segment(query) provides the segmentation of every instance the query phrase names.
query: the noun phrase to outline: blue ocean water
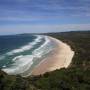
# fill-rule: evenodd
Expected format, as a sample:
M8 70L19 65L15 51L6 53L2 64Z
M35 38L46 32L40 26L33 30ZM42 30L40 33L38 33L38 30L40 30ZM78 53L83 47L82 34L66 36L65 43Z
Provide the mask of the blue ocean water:
M27 35L21 34L23 35L16 35L4 36L0 36L0 69L1 69L7 73L10 74L15 74L13 75L19 74L23 74L24 72L28 73L28 70L31 74L31 72L35 66L39 64L53 49L55 45L54 44L54 43L50 41L50 40L47 36L41 35Z

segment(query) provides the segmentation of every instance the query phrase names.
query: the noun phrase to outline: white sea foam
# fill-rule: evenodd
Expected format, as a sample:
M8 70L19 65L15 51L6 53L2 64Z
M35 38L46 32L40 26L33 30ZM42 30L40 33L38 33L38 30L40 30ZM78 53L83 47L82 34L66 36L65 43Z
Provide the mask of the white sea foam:
M33 51L33 54L38 57L40 57L44 54L43 53L45 54L45 51L47 51L50 49L47 50L47 45L48 45L50 41L47 36L44 36L45 40L45 43L40 46L40 47Z
M27 69L28 71L28 67L29 69L33 63L33 56L32 55L28 55L22 56L24 55L20 56L22 55L18 56L13 59L13 60L16 62L12 64L11 67L2 69L4 71L9 74L19 74L25 72Z
M11 60L15 61L18 60L18 59L23 57L23 55L18 55L20 56L17 56Z
M34 41L27 44L28 45L23 46L18 49L15 49L7 53L7 55L14 55L12 54L23 52L29 50L35 46L33 45L35 45L39 42L41 41L42 37L39 35L37 35L37 37Z
M1 66L4 68L7 66L5 65Z
M33 51L32 55L20 55L13 58L12 61L14 62L8 69L7 67L3 69L2 70L9 74L15 74L13 75L18 74L19 74L24 72L28 70L28 68L29 70L31 66L33 63L35 58L37 60L36 58L39 58L40 60L40 58L51 50L50 47L48 47L50 44L50 39L46 36L39 36L33 43L32 41L32 45L35 45L36 43L41 41L41 38L45 38L45 42L38 48ZM12 51L11 53L13 53Z

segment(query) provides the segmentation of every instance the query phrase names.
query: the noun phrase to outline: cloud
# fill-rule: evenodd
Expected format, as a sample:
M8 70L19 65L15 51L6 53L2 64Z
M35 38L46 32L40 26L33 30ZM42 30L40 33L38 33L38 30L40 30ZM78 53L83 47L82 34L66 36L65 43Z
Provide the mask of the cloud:
M78 15L82 16L86 15L87 17L87 13L90 13L90 0L0 0L0 9L2 16L13 16L17 15L15 16L19 15L19 16L21 15L22 16L27 14L28 16L33 15L45 16L46 14L46 16L50 15L53 16L51 15L58 16L68 16L66 15L71 16Z
M71 30L90 30L90 25L87 23L90 23L90 0L0 0L0 34L9 33L9 34L12 33L35 32L48 32L56 31ZM82 24L83 23L85 24Z
M68 31L81 30L90 30L90 24L65 24L63 25L16 25L8 26L8 25L4 27L5 26L0 27L0 34L9 34L22 33L39 33L43 32L41 33L46 32L59 32Z

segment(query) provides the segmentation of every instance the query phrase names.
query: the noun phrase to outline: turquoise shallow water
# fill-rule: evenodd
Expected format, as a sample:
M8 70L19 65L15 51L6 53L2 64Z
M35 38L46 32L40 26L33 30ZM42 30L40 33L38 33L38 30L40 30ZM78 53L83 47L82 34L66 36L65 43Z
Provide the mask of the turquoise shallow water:
M55 45L54 43L50 41L50 40L47 36L39 35L14 35L10 36L0 36L0 68L4 71L9 74L15 74L13 75L20 74L24 74L22 73L29 71L27 70L32 71L33 68L40 63L43 59L47 57L48 55L53 49Z

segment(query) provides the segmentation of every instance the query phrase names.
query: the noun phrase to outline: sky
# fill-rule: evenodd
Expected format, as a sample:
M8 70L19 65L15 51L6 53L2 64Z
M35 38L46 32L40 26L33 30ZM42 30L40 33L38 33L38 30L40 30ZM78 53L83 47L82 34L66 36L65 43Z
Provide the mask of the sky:
M52 32L61 32L65 31L82 30L90 30L90 0L0 0L0 35L10 34L25 33L35 33Z

